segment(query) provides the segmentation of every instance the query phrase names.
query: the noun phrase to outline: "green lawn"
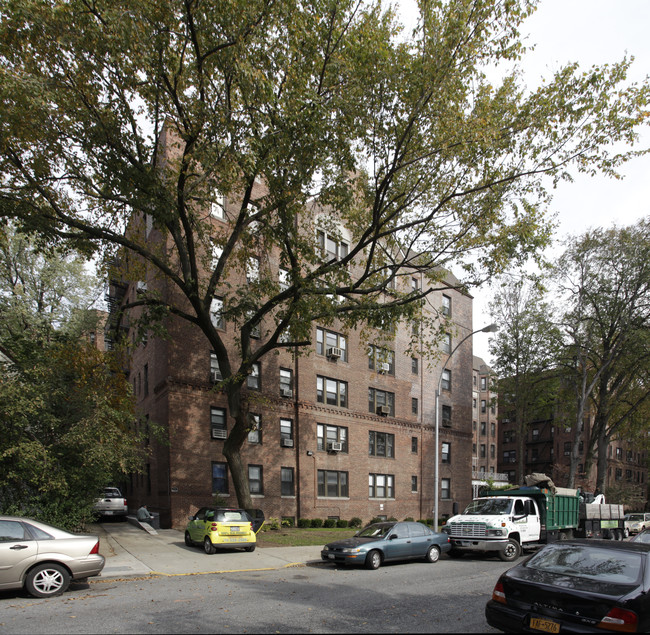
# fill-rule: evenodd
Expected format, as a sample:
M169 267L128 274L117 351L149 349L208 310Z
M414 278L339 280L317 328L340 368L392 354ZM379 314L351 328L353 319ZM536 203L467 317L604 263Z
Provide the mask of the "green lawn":
M336 528L282 528L277 530L273 530L261 531L257 536L257 546L262 547L299 546L321 546L333 541L350 537L356 533L359 529L344 528L346 529Z

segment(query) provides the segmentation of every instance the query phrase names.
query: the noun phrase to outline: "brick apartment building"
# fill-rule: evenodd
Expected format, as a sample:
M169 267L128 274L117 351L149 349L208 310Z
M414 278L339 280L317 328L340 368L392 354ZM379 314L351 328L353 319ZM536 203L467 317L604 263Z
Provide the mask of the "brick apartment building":
M264 356L250 374L244 387L252 428L241 452L248 471L252 501L270 518L361 518L364 522L373 517L432 518L435 445L435 391L442 375L439 494L441 517L451 515L454 502L464 506L472 497L472 338L461 344L443 371L443 359L472 329L472 296L454 289L455 277L447 273L446 282L426 298L429 312L450 317L452 325L440 344L440 360L407 353L414 325L401 322L392 334L377 330L365 336L360 331L312 324L310 352L298 354L290 347L277 349ZM162 428L163 439L149 434L147 438L150 454L145 474L134 475L126 486L128 496L136 505L145 502L160 514L162 526L184 527L188 515L213 502L216 493L230 505L238 505L223 451L224 440L233 426L224 393L215 386L221 378L216 358L200 328L173 316L166 319L167 337L150 337L137 345L132 321L116 322L120 306L152 290L164 297L177 293L168 281L156 277L145 269L139 270L138 279L112 280L110 295L111 317L108 324L134 345L128 360L128 372L138 406L148 422ZM229 209L237 203L218 193L219 205L209 208L214 232L229 232ZM232 355L237 355L235 329L220 317L217 303L213 319ZM170 247L155 227L144 219L129 230L142 232L144 240ZM257 264L283 277L276 253L257 253ZM424 278L405 276L397 284L423 288ZM232 290L251 281L235 273L227 281ZM330 245L323 236L324 248L339 249L344 245Z

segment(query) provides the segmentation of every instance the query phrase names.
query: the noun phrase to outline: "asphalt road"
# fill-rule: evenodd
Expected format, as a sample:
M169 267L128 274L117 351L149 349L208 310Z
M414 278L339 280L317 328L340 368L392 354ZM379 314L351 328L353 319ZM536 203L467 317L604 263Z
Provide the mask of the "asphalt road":
M33 599L24 593L0 592L0 633L233 633L394 633L401 632L472 633L497 632L485 623L484 608L499 574L512 566L493 558L466 558L454 561L444 555L437 564L411 563L385 565L376 571L341 568L330 565L303 566L273 571L243 572L221 575L192 575L138 579L113 579L72 586L63 596L46 600Z

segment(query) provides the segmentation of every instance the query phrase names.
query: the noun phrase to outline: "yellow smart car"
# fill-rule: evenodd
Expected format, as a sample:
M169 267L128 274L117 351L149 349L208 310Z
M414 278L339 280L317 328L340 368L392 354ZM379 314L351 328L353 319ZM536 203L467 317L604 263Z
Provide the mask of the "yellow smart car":
M218 548L241 548L250 552L254 551L256 546L256 534L262 526L264 521L264 516L261 510L248 510L232 508L217 508L203 507L193 516L189 516L189 521L185 533L185 545L190 546L202 544L206 554L214 554Z

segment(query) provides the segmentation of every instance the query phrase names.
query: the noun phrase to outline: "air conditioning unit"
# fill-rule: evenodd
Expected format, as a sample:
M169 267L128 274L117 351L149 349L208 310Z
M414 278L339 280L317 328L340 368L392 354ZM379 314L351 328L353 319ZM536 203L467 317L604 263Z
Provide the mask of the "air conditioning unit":
M326 356L331 359L337 359L341 358L343 353L342 349L335 347L331 347L326 349Z
M282 387L280 390L281 396L287 398L291 398L293 397L293 393L292 389Z
M147 291L147 285L146 281L137 281L136 286L136 292L139 293L143 293Z
M509 423L510 421L510 419L508 418L503 418L502 421L502 423Z
M340 442L332 442L328 443L328 451L335 452L341 452L343 448L343 444Z
M386 373L390 371L390 364L385 362L379 364L379 372L384 373Z
M381 415L382 416L386 416L390 414L390 407L386 405L382 405L377 408L377 414Z
M442 426L445 427L452 427L452 423L451 419L444 419L443 417L442 422Z
M210 378L211 382L216 383L222 381L222 377L220 371L211 370L210 373Z
M213 427L212 432L212 438L215 439L226 439L227 437L227 430L221 429L214 429Z
M282 438L281 441L281 446L284 447L294 447L294 443L293 439L286 438Z

